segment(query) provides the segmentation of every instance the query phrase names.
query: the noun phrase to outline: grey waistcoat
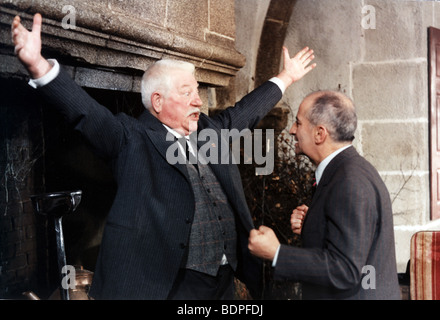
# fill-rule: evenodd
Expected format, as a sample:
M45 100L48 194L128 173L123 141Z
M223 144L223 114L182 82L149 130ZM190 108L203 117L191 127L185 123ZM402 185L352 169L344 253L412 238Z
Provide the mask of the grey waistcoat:
M185 266L188 269L194 270L214 276L217 274L224 253L230 265L235 271L237 264L237 237L234 214L229 204L226 196L221 186L209 166L198 163L198 170L191 164L187 164L190 180L193 188L195 199L195 212L189 240L187 260Z

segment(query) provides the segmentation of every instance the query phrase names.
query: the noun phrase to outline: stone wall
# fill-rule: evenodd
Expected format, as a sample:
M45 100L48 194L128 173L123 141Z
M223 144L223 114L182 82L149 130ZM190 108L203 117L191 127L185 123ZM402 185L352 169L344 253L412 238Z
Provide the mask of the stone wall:
M4 0L2 4L2 12L7 15L12 10L14 14L21 14L26 21L27 14L42 13L45 18L43 32L46 47L51 47L72 57L80 59L92 64L110 67L126 68L144 71L152 61L163 58L176 58L193 62L198 69L198 77L201 82L225 86L230 78L245 62L244 57L234 49L235 38L234 1L202 0L156 0L147 3L139 0L120 1L116 0L88 1ZM97 47L102 50L92 50Z

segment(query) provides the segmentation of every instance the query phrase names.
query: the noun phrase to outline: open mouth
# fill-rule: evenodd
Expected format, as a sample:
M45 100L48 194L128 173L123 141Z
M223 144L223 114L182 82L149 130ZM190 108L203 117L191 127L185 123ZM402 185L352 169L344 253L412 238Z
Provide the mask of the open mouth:
M199 119L200 111L197 111L193 112L189 114L189 118L193 121L198 121Z

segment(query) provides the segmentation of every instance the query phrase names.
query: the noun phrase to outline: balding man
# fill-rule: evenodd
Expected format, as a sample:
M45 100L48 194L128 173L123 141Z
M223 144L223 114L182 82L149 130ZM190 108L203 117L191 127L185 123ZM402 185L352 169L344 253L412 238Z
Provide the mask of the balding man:
M302 206L295 209L292 215L292 231L302 233L303 248L281 245L272 229L264 226L252 231L249 240L249 249L254 255L273 261L275 279L299 281L303 283L303 299L400 299L397 275L392 211L390 197L386 187L375 168L357 153L352 143L357 125L357 118L353 102L340 92L320 91L307 96L300 105L295 122L289 132L295 136L297 153L305 154L317 165L316 176L317 188L310 207ZM300 215L306 216L302 224L297 222Z

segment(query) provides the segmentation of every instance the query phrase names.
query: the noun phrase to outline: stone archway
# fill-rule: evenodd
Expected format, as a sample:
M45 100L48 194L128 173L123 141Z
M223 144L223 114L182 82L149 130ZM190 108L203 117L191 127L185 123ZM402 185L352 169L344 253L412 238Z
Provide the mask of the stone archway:
M267 12L264 22L259 45L255 71L255 88L268 79L268 75L274 75L278 74L280 68L282 48L283 47L290 20L296 0L271 0ZM290 109L277 106L262 120L259 127L266 128L274 128L277 135L286 128Z
M285 161L289 156L290 149L284 150L287 136L281 135L287 126L290 109L282 102L273 108L259 124L258 128L263 129L264 141L267 141L266 130L274 129L275 136L274 147L274 171L268 176L255 176L254 171L244 166L240 167L244 186L249 208L253 216L256 228L263 224L272 228L282 243L296 246L300 245L300 239L288 231L290 226L289 219L291 210L296 202L309 203L310 199L310 193L308 187L311 174L301 170L296 162L291 163ZM273 76L279 73L282 62L282 50L296 0L270 0L259 41L258 51L255 66L255 87L259 86ZM271 264L266 262L263 266L261 299L282 299L297 300L301 298L301 286L297 283L292 281L278 282L273 280Z
M267 80L267 75L277 74L279 70L282 50L288 27L290 18L292 14L294 5L296 1L288 0L271 0L268 9L265 19L261 36L260 41L256 65L255 85L257 86Z

